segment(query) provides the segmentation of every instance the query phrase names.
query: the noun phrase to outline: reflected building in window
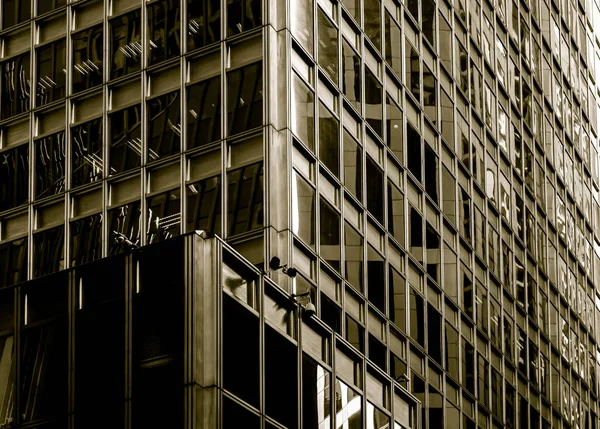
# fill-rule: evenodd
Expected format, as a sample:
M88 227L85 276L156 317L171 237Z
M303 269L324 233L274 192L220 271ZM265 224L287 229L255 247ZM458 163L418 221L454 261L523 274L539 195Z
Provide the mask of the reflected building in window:
M0 0L0 428L192 427L281 429L596 428L600 425L600 191L598 107L599 103L600 7L595 1L361 0Z

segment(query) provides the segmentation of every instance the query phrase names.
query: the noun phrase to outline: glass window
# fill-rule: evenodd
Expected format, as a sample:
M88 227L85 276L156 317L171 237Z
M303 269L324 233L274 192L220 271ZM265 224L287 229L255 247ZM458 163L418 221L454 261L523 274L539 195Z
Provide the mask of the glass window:
M367 426L368 428L377 429L388 429L390 426L390 418L381 410L374 406L369 402L367 402L366 412Z
M292 97L291 128L293 133L312 150L314 150L314 94L306 84L294 73L292 78L293 82Z
M421 149L422 145L420 136L416 129L411 124L407 122L407 162L409 170L417 179L420 182L422 179L421 175L422 173L422 158Z
M100 24L72 35L73 62L72 85L73 94L96 86L102 84L104 63L103 62L103 25ZM113 70L120 62L125 63L125 58L138 58L141 54L141 47L137 50L133 50L133 45L127 49L125 43L121 42L116 49L123 46L123 51L116 55L117 59L114 59ZM112 35L114 40L125 37L120 35L113 30Z
M258 27L262 24L262 15L261 11L262 3L258 0L233 0L227 3L227 36L232 36L252 29Z
M220 80L220 76L217 76L189 86L187 89L188 121L187 128L188 128L187 141L188 148L196 147L221 139L221 96L220 91L221 87Z
M430 198L437 204L439 204L439 197L438 188L439 190L438 175L439 165L438 158L434 150L429 144L424 144L425 154L424 158L425 170L425 189Z
M231 71L227 73L227 101L228 123L229 135L231 135L263 125L262 62L257 62L236 70Z
M403 277L393 267L389 266L388 276L389 286L389 316L391 321L403 331L406 332L406 283Z
M178 188L173 190L150 197L147 201L148 213L147 217L148 221L148 236L147 240L149 244L155 242L171 238L180 234L181 215L180 204L180 189Z
M228 171L227 176L228 195L227 214L229 236L230 235L238 234L262 227L263 223L263 162L262 161L234 170Z
M391 67L400 77L402 73L402 53L401 40L402 40L400 27L393 18L387 8L385 10L384 24L385 38L385 60Z
M30 2L25 1L21 0L3 0L2 3L2 28L6 29L13 26L25 21L29 20L31 17L31 6Z
M33 234L33 277L38 277L64 269L64 225L59 226Z
M141 105L136 105L108 115L108 121L110 144L109 162L110 168L109 174L114 174L126 171L140 166L141 162L142 141L141 138Z
M336 381L335 410L337 418L336 419L336 426L339 428L358 429L362 427L362 397L338 379Z
M151 161L161 157L172 155L180 152L181 125L180 112L180 92L179 90L154 98L148 101L147 107L148 113L148 156L147 160Z
M423 220L422 216L416 209L409 205L409 230L408 243L411 254L420 262L423 263Z
M367 122L380 137L383 137L382 123L383 117L383 87L374 74L369 68L365 68L365 101L366 105L365 109L365 118Z
M303 398L302 402L303 422L305 427L324 429L331 429L331 412L330 408L331 394L331 375L320 365L303 353L302 370L302 384Z
M423 347L425 347L425 317L424 300L414 289L410 288L409 300L410 302L410 337Z
M367 208L372 215L381 223L383 224L384 220L384 201L383 178L383 172L371 158L370 156L367 156L366 166L367 190Z
M0 153L0 195L3 195L0 199L0 211L7 210L25 203L28 199L29 167L29 145L25 144L9 150Z
M389 95L386 95L386 143L402 163L404 163L403 154L404 150L403 148L404 144L403 139L403 119L402 112L398 106Z
M360 200L362 199L362 148L354 138L344 129L343 141L344 149L344 186Z
M30 53L28 52L17 57L15 57L1 63L0 68L2 75L1 87L0 88L2 96L2 108L0 113L3 120L19 114L26 112L30 109Z
M291 21L291 31L293 35L308 52L312 54L313 50L313 31L313 1L309 0L293 0L291 3L291 7L290 16L295 17L289 21Z
M437 80L435 76L425 63L423 66L423 99L424 111L433 122L437 123L438 118L437 109Z
M238 403L230 399L226 395L223 398L223 429L236 429L240 427L246 427L250 429L260 429L260 417Z
M148 20L148 64L155 64L173 57L180 54L180 0L160 0L148 6L147 12Z
M71 222L70 246L71 256L71 266L81 265L88 262L94 261L102 257L102 214L98 214Z
M314 247L315 243L315 191L308 182L303 179L300 175L294 172L292 186L292 231L300 237L309 246Z
M403 246L405 246L405 217L404 196L396 186L388 179L388 223L388 230L397 241Z
M65 5L66 4L66 0L46 0L44 1L39 1L37 4L37 16L41 15L59 8ZM25 4L23 7L26 8Z
M27 238L24 238L0 244L0 288L19 283L27 279ZM0 330L3 330L1 322L0 323ZM0 297L0 306L2 305Z
M433 0L424 0L422 4L422 19L421 23L423 31L423 34L425 37L434 48L436 48L436 26L435 19L436 5Z
M459 379L459 342L458 331L446 320L445 337L445 346L446 354L445 367L449 374L457 380Z
M363 291L363 262L364 258L363 251L363 237L353 228L346 222L345 225L344 237L345 247L345 276L346 280L359 290Z
M72 182L70 186L75 187L100 180L102 179L103 169L102 119L99 118L80 125L76 126L71 129L71 149Z
M202 230L213 232L219 236L221 232L221 176L217 175L200 181L187 186L187 231Z
M330 78L337 84L338 80L338 53L339 49L338 38L338 32L337 28L320 8L318 8L318 43L318 63L325 71Z
M111 71L110 78L114 79L140 70L142 49L141 40L141 12L139 9L113 19L110 21L111 37L110 43L111 49Z
M364 352L364 328L356 321L351 317L346 314L346 334L345 338L352 346L356 347L359 351Z
M343 93L356 108L360 110L361 96L361 62L359 56L345 39L343 39L342 48L342 53L343 57L342 62L342 85Z
M384 259L370 244L367 251L367 271L368 299L373 304L383 313L385 313L385 282Z
M364 26L365 34L375 46L377 50L381 51L381 2L378 0L364 0Z
M37 67L37 105L40 106L65 97L66 91L66 54L65 50L66 44L66 40L62 39L37 49L36 55Z
M107 211L107 222L109 230L109 255L114 255L124 252L129 249L139 246L140 240L141 209L139 200Z
M220 24L221 20L220 11L220 2L217 0L209 0L200 2L193 0L188 0L187 8L188 18L188 50L192 50L215 42L220 40Z
M341 248L340 215L326 200L321 197L320 200L320 220L319 224L320 232L320 256L333 267L339 271L340 269L340 250Z
M341 308L337 305L323 293L321 293L321 311L320 316L321 320L335 332L341 335L342 313Z
M420 58L418 53L406 39L405 44L406 68L405 84L410 90L415 98L419 101L420 99Z
M335 176L339 177L340 172L339 165L340 152L339 131L339 120L327 109L323 103L319 102L319 157L321 161Z
M36 157L35 162L36 179L35 184L35 196L39 199L65 191L65 164L66 158L65 135L64 130L62 132L45 137L36 141L35 146Z

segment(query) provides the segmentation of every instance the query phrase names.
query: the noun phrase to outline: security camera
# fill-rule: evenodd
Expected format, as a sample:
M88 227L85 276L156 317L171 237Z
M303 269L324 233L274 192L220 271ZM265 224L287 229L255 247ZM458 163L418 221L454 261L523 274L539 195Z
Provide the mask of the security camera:
M270 260L269 264L269 268L273 271L276 271L281 269L284 274L291 278L295 278L297 274L297 270L296 269L292 267L288 267L287 263L286 265L281 265L281 261L279 257L275 256Z
M316 309L315 305L311 302L309 302L304 308L303 315L308 318L310 318L315 315L316 311Z

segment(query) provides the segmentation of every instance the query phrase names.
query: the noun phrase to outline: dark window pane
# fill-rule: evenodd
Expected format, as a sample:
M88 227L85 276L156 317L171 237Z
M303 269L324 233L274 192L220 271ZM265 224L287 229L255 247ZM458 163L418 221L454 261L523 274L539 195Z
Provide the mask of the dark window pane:
M37 199L64 192L65 188L65 177L66 159L65 134L64 131L41 139L35 142L35 151L36 155L35 164L36 177L35 188L35 195Z
M422 5L422 19L421 24L423 29L423 33L426 38L431 44L435 49L436 43L435 39L436 35L435 30L436 29L435 22L435 15L436 9L434 0L423 0Z
M141 54L142 50L141 39L141 13L139 9L111 20L110 23L110 29L111 63L110 78L112 79L132 73L140 70Z
M227 3L227 35L230 36L250 30L261 25L261 11L262 3L258 0L232 0Z
M448 372L452 376L457 380L459 379L459 343L458 332L455 328L451 326L449 322L446 322L445 337L445 346L446 354L445 367Z
M406 332L406 282L395 269L390 266L389 269L389 275L388 279L389 283L389 316L391 321L403 331Z
M234 170L227 172L228 188L228 202L227 206L228 214L228 225L229 235L237 234L253 230L262 227L263 223L263 161Z
M188 51L220 40L220 24L221 20L220 11L220 2L217 0L206 0L202 1L188 0L187 8L188 18L188 26L187 30L188 38Z
M440 315L431 304L428 304L427 314L428 320L427 319L428 335L428 348L429 356L441 365L442 365L442 322L441 313Z
M191 85L187 89L188 115L188 148L196 147L221 139L221 112L220 75L207 80Z
M315 245L315 232L316 228L315 221L315 189L305 180L295 172L293 173L292 192L292 232L296 234L307 244L313 248Z
M28 200L28 190L29 150L28 143L7 151L0 152L0 195L3 195L0 199L0 211L2 211L18 206L24 203Z
M331 417L331 375L323 368L305 354L303 354L302 369L302 411L304 427L313 428L329 428L327 422Z
M382 256L371 246L369 244L367 255L367 271L368 281L367 285L368 289L368 300L376 306L381 312L385 313L385 283L384 260Z
M385 9L384 27L385 35L385 60L400 77L402 73L402 50L401 43L402 39L399 25L395 22L387 9Z
M58 271L64 268L64 225L33 234L33 276L37 277Z
M263 121L262 63L258 62L227 73L227 101L228 123L229 135L236 134L262 125Z
M15 299L14 295L15 291L12 287L0 291L0 386L0 390L3 394L0 398L0 421L7 422L13 421L14 417L14 402L15 387L17 384L16 376L15 343L15 338L14 334L15 328L14 318L15 312ZM2 257L2 251L0 246L0 257ZM2 286L2 280L0 276L0 286ZM12 427L9 423L8 427Z
M335 176L339 177L340 172L339 169L340 162L339 121L322 103L319 103L319 157L321 161Z
M180 51L180 0L162 0L149 5L147 10L148 20L148 33L149 41L148 64L155 64L173 57L179 55Z
M26 237L13 241L0 244L0 288L19 283L26 280L27 276L27 251L28 247Z
M463 380L463 386L470 392L475 394L475 351L473 346L462 337L462 342Z
M65 97L66 91L66 41L63 39L38 49L36 58L37 64L37 104L40 106Z
M79 265L99 259L102 255L102 237L101 233L102 227L102 215L98 214L75 221L71 223L71 266Z
M330 299L322 293L321 296L321 320L335 332L341 335L341 321L342 323L341 314L341 308L338 306Z
M386 95L386 143L398 158L400 162L404 163L403 154L404 150L403 131L403 126L402 113L398 106L389 95Z
M315 130L314 111L314 94L310 88L293 72L292 81L292 92L291 96L292 100L291 113L291 131L312 151L314 151L314 134Z
M150 197L147 201L148 212L147 216L148 220L148 229L147 242L151 243L171 238L180 234L181 215L180 204L180 189L179 188Z
M259 406L259 321L257 317L227 294L223 294L223 380L224 388L251 404L255 406ZM244 364L240 366L240 359L243 359ZM295 379L286 381L295 382Z
M365 34L375 46L377 50L381 50L381 2L378 0L364 0L364 24Z
M365 68L365 97L366 109L365 118L367 122L380 137L383 137L382 123L383 115L383 87L376 77L374 73L371 72L369 68Z
M411 173L416 177L419 182L422 180L422 163L421 146L422 148L421 138L419 134L413 127L410 123L407 123L407 165Z
M72 150L72 187L78 186L97 181L102 179L103 162L102 139L102 119L98 118L72 128L71 133L72 142L71 146Z
M360 351L364 353L364 328L357 323L354 319L349 316L346 316L346 340Z
M426 264L427 273L436 281L440 281L440 269L441 255L440 242L441 244L440 236L434 228L427 222L426 227L426 249L427 255Z
M297 425L298 390L297 383L298 378L297 369L297 347L271 327L265 325L265 408L266 414L290 428Z
M37 14L38 16L51 11L57 9L66 4L66 0L42 0L37 2ZM25 1L21 3L27 3Z
M187 226L186 231L205 230L220 235L221 227L221 176L215 176L210 178L188 185L187 190Z
M109 255L113 255L124 252L127 250L138 246L140 242L140 229L141 215L140 202L136 201L128 204L108 211L107 213L109 233Z
M404 199L403 195L397 187L388 179L388 230L397 241L403 246L405 245L405 214Z
M1 85L2 101L1 118L6 119L19 114L26 112L30 109L30 54L28 52L1 63L2 80Z
M363 262L364 258L363 253L363 238L358 232L347 223L345 225L344 237L345 247L345 279L361 292L363 289Z
M342 50L343 59L342 82L342 86L343 92L352 104L360 111L361 93L361 63L360 58L351 46L343 39Z
M425 155L424 159L425 167L425 189L427 193L433 200L437 204L439 204L439 195L438 191L439 187L438 181L439 167L438 159L434 151L429 144L425 144Z
M383 172L376 163L372 160L370 156L367 156L366 165L367 191L367 208L372 215L381 223L383 224L384 220L384 203L383 180Z
M223 397L223 429L237 429L241 427L252 429L260 429L260 417L227 397Z
M181 123L180 114L180 92L177 91L151 99L148 103L148 162L164 156L175 154L180 152Z
M405 83L412 93L413 96L418 100L420 100L420 58L418 53L407 40L405 42L406 70Z
M348 132L344 130L343 142L344 148L344 184L360 201L362 198L362 148L358 143Z
M338 30L323 11L319 7L318 12L318 63L325 71L330 78L337 84L338 80L338 66L339 52L338 35Z
M373 335L369 334L369 359L375 363L378 367L384 371L386 371L387 366L386 363L386 356L387 350L386 346L376 339Z
M434 123L437 123L437 117L438 119L437 110L437 80L434 75L430 70L428 66L424 64L423 69L423 100L424 110L426 114Z
M72 88L74 93L102 84L103 70L104 66L103 61L103 25L101 24L77 33L72 36L73 62L73 77ZM129 56L134 54L128 52Z
M340 249L341 251L340 215L331 205L322 198L320 198L320 220L319 224L320 228L320 254L322 258L338 271L340 270Z
M142 145L141 134L141 107L136 105L108 115L108 120L110 143L110 174L114 174L129 170L140 166Z
M2 28L6 29L20 23L30 19L31 17L31 2L20 0L2 0Z
M424 299L411 288L410 291L410 336L419 344L423 347L425 347L425 330L424 307Z
M409 249L411 253L419 262L423 263L423 222L421 214L417 210L410 206L409 211L409 234L408 241Z

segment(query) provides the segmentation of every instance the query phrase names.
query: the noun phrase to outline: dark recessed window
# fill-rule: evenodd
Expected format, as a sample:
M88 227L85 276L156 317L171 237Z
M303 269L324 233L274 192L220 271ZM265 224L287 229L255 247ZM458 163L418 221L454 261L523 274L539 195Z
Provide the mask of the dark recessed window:
M263 125L263 116L262 63L258 62L227 73L227 101L228 123L229 136L235 134Z
M3 195L0 199L0 212L24 204L28 199L28 186L29 180L28 176L29 164L29 145L25 144L9 150L0 153L0 195Z
M141 56L142 52L141 35L141 13L139 9L118 17L111 20L109 25L110 29L111 63L110 78L114 79L140 70Z
M187 8L188 18L188 25L187 29L188 39L188 50L192 50L215 42L220 40L221 17L220 8L220 1L216 0L209 0L200 2L193 0L188 0Z
M108 115L108 120L110 143L110 155L109 162L111 175L132 169L140 166L141 160L142 143L141 136L141 107L136 105Z
M391 321L403 331L406 332L406 283L403 277L402 278L398 271L390 266L389 269L388 279L389 283L389 316Z
M31 2L20 0L2 0L2 28L6 29L13 26L30 19L31 17Z
M38 16L54 10L60 8L66 4L66 0L42 0L37 2L37 14ZM25 1L21 3L26 3Z
M37 105L40 106L65 97L66 91L66 41L63 39L37 49L36 55L37 89Z
M238 34L252 29L258 27L262 24L262 13L261 9L262 5L261 1L257 0L232 0L227 3L227 35L230 36Z
M148 18L148 64L155 64L173 57L180 54L180 0L160 0L148 6L147 12Z
M338 30L321 8L318 8L318 63L325 71L330 78L337 84L338 80L338 67L339 53Z
M362 200L362 148L354 138L344 129L343 141L344 159L344 184L354 195L357 199Z
M180 152L181 127L180 110L180 92L176 91L149 100L147 104L148 114L148 161L152 161L161 157L172 155Z
M102 214L98 214L71 222L71 265L75 266L100 259L102 255Z
M0 244L0 288L19 283L26 280L27 276L27 251L28 247L26 237L13 241Z
M148 212L147 216L148 222L147 242L151 243L171 238L180 234L181 215L180 204L180 188L176 189L152 196L147 201Z
M359 351L364 352L364 328L350 316L346 315L346 333L345 337L347 341L359 350Z
M187 226L186 231L205 230L220 235L221 227L221 176L216 176L193 183L187 186Z
M371 334L368 335L369 339L369 359L375 363L381 370L386 371L387 367L386 358L387 351L387 347Z
M407 122L407 165L409 170L420 183L422 179L422 146L421 137L417 131L412 125L413 124Z
M35 142L35 152L36 156L35 163L35 196L38 199L64 192L65 188L66 148L65 135L63 130L62 132L45 137Z
M370 156L367 156L366 164L367 194L367 209L382 225L384 221L384 201L383 178L383 172L376 163Z
M351 46L345 39L343 39L342 48L342 89L344 94L354 106L356 108L360 111L361 95L361 61L359 56Z
M76 126L71 129L71 142L72 188L102 179L103 170L102 119L99 118L80 125Z
M223 397L223 429L237 429L241 427L252 429L260 429L260 417L243 406L227 397Z
M187 126L188 132L188 148L196 147L221 139L221 113L220 75L210 79L188 86L187 90L188 114L188 122Z
M365 118L367 122L380 137L383 138L382 121L383 123L383 87L375 75L367 66L365 69L365 104L366 102Z
M339 120L326 108L324 104L320 102L319 105L319 158L324 165L338 178L340 174L340 152L339 129Z
M425 318L424 301L422 297L411 288L410 289L409 297L410 305L410 337L423 347L425 347Z
M341 308L332 300L327 297L323 292L321 295L321 314L320 316L321 320L335 332L341 335L341 330L342 312Z
M33 235L33 277L37 277L55 272L64 268L64 224L57 227L38 232Z
M367 271L368 281L367 285L368 291L368 300L377 307L380 311L385 313L385 282L384 259L372 246L368 245L367 258Z
M77 33L72 36L73 61L73 71L72 84L73 94L96 86L102 84L104 64L103 59L103 49L104 45L103 38L103 24L98 25L87 29Z
M229 236L253 230L262 227L263 223L263 161L227 172L228 199L227 203Z
M339 272L340 268L341 232L340 219L340 215L326 200L321 197L320 200L320 220L319 224L320 230L320 256Z
M360 291L363 291L363 263L364 259L363 252L363 237L352 227L347 223L345 223L344 239L345 251L345 277L347 281Z
M30 53L28 52L17 57L14 57L9 60L2 62L0 66L1 74L1 91L2 109L0 109L0 114L2 119L6 119L19 114L29 111L30 107L30 91L31 87L30 82Z
M405 215L404 196L396 186L388 179L387 183L388 187L388 230L397 241L403 246L405 245Z
M428 352L430 357L442 366L442 318L440 313L430 304L428 304L427 313L428 342Z
M139 200L107 211L107 220L109 235L109 255L116 255L134 247L138 247L140 243L140 234L141 210Z

